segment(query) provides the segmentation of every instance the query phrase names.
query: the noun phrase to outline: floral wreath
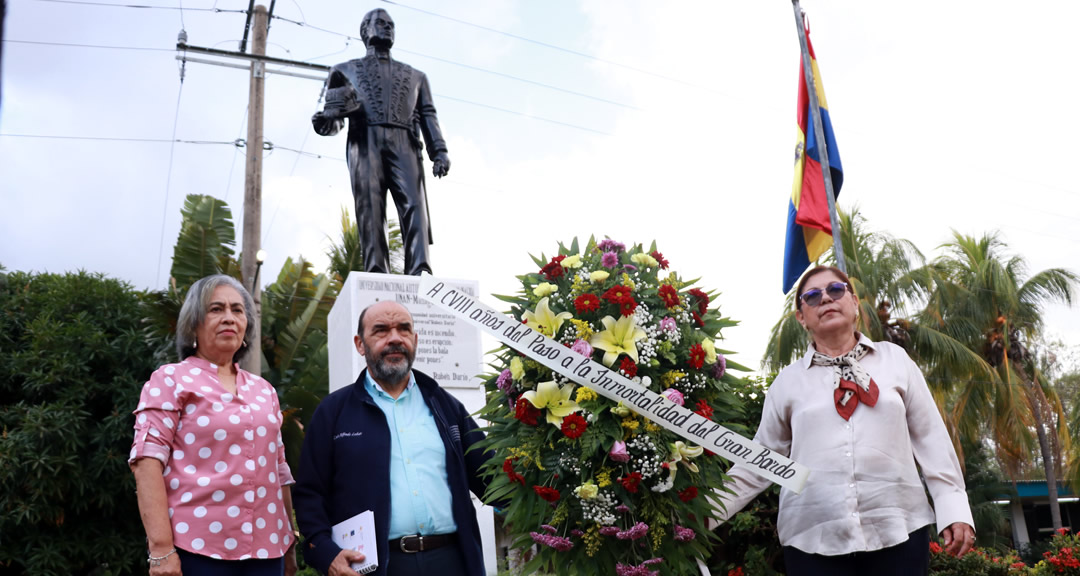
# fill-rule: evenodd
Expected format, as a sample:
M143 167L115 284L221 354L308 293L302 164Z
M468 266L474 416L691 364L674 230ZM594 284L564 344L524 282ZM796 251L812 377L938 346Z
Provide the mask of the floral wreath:
M617 574L621 576L698 573L695 560L707 556L711 535L704 522L718 512L705 493L723 485L723 460L636 413L632 407L609 400L547 368L522 353L505 346L499 349L485 382L488 402L479 415L490 423L484 447L498 453L489 465L493 478L486 500L501 502L515 548L536 547L536 554L523 568L523 573L544 570L565 574ZM516 296L496 296L512 305L510 314L523 323L702 416L719 421L738 417L739 400L730 387L740 380L726 370L748 370L727 360L715 344L722 328L737 324L710 307L714 296L679 277L656 247L627 246L611 239L590 240L582 252L576 239L550 259L532 257L540 271L519 276L523 290Z

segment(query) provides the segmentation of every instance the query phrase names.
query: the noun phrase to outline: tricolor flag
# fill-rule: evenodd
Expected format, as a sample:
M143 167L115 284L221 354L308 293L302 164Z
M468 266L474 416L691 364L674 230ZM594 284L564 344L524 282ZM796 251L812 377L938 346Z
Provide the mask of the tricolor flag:
M786 294L798 280L802 273L830 247L833 241L826 189L821 167L816 135L810 109L810 101L802 62L800 60L797 116L798 128L793 188L789 205L783 279L783 289ZM828 158L835 195L839 194L843 179L841 162L833 131L821 77L807 27L806 37L816 88Z

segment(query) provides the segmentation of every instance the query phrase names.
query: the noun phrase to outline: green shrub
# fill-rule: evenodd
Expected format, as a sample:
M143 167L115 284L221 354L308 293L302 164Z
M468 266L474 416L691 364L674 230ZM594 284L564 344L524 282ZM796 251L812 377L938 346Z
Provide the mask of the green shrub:
M11 271L0 285L0 573L42 576L78 574L128 574L145 572L145 537L137 508L133 477L126 463L132 439L132 415L143 383L158 363L142 334L140 295L127 284L95 274L28 274Z
M1034 572L1021 561L1014 551L1009 551L1005 556L994 550L983 548L976 548L960 557L955 557L945 552L939 542L931 541L930 546L931 551L930 560L930 576L1033 576Z

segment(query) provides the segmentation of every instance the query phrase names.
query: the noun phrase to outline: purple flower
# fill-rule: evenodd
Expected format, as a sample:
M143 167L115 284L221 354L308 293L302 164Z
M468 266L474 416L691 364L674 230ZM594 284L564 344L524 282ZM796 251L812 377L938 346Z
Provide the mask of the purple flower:
M642 522L637 522L633 527L627 530L618 532L615 536L621 540L636 540L646 535L649 529L648 525Z
M628 462L631 459L624 441L615 441L609 452L609 457L614 461L622 463Z
M674 333L677 332L678 329L676 321L670 317L664 317L660 322L659 326L662 331Z
M615 510L616 512L625 513L629 512L630 508L625 505L619 504L621 505L616 506Z
M717 360L712 369L712 376L717 379L722 378L726 371L726 360L722 353L717 352Z
M635 566L618 563L616 567L616 572L617 576L658 576L659 571L649 570L648 566L662 562L663 558L654 558L643 562L639 566Z
M669 388L664 390L661 394L677 405L684 406L684 398L683 394L679 391L673 388Z
M610 268L614 268L618 266L619 260L617 254L613 252L604 252L601 259L601 263L603 267Z
M625 244L609 239L611 238L606 238L597 244L597 247L601 250L607 252L621 252L625 251Z
M683 542L689 542L695 539L696 533L692 529L683 527L676 524L674 528L674 537L676 541Z
M626 271L631 272L637 271L637 267L632 264L625 264L623 267Z
M563 552L567 551L573 548L573 542L566 538L547 534L540 534L536 532L530 532L530 536L536 543L544 545Z
M606 536L610 536L618 534L620 531L617 527L611 526L604 526L599 529L599 534Z
M591 357L593 351L593 347L586 341L581 339L577 339L571 347L572 351L580 355L587 357Z
M497 378L496 383L498 389L506 394L509 391L512 381L511 371L508 369L504 369Z
M550 534L554 534L558 531L553 526L544 524L540 527Z
M574 529L570 532L572 536L577 537L581 537L585 534L582 530L578 529Z

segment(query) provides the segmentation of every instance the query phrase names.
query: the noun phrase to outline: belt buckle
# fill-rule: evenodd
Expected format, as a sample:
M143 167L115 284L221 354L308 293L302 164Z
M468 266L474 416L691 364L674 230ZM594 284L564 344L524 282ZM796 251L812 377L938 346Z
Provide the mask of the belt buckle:
M411 535L402 537L399 542L399 546L402 551L406 553L415 553L420 552L424 550L423 543L423 535L414 535L418 540L418 550L409 550L406 545L406 540L414 536Z

